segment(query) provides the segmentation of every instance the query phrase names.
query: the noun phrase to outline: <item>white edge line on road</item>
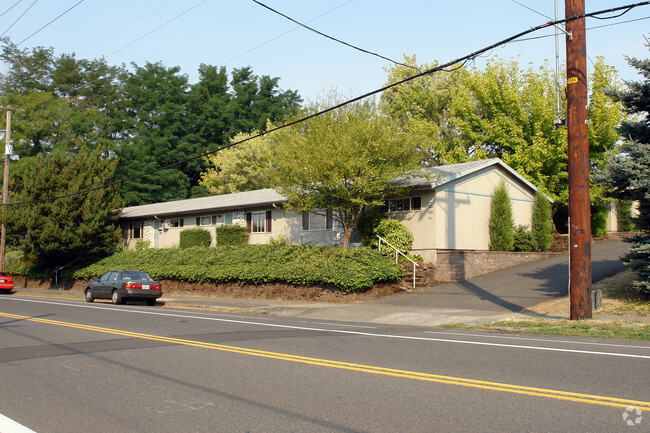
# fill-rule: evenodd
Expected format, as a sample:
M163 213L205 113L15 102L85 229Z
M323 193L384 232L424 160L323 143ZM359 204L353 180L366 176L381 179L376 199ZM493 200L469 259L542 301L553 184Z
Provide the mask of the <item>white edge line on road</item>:
M638 348L639 349L650 349L650 346L638 346L618 344L594 342L569 341L553 339L522 337L482 334L477 334L456 332L430 331L422 331L426 334L434 334L470 336L480 338L510 339L515 340L537 341L558 343L565 344L574 344L591 345L613 347Z
M0 432L5 433L36 433L36 432L24 426L1 414L0 415Z
M256 322L247 320L226 319L222 318L194 316L185 314L169 313L154 311L145 311L141 310L104 307L80 304L70 304L63 302L56 302L12 297L3 299L24 302L38 303L56 305L62 305L71 307L117 311L125 313L144 314L171 317L188 318L200 320L206 320L222 322L243 324L267 327L335 333L383 338L423 341L430 341L473 345L533 350L583 354L646 359L650 359L650 355L641 355L612 352L590 351L584 350L507 344L450 339L437 338L374 333L348 330L319 328Z

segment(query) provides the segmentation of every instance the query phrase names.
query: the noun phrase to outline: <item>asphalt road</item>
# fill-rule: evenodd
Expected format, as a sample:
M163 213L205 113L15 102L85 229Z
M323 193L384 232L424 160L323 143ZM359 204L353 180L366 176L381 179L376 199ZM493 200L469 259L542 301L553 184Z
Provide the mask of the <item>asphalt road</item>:
M0 296L0 414L0 432L19 431L8 429L9 419L36 432L461 432L650 431L650 342L458 332L434 328L324 321L126 305Z

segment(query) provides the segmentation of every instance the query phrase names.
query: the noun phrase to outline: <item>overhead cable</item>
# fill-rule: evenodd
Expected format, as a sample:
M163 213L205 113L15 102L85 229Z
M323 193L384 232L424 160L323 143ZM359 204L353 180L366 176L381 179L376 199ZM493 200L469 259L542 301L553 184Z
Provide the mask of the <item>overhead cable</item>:
M46 24L26 38L16 44L17 47L35 35L66 14L80 4L86 0L81 0L75 4L64 12Z
M482 54L500 46L510 43L521 37L548 27L577 20L636 7L650 5L650 0L634 4L588 13L546 23L521 32L466 55L393 83L324 109L317 112L257 134L237 141L213 150L201 153L150 171L88 189L67 194L48 198L3 204L7 206L11 206L43 202L72 197L76 198L82 194L114 186L171 168L207 156L279 130L295 125L359 101L405 83L438 72L443 71L447 68L474 59Z
M167 25L186 14L200 5L206 2L208 0L202 0L193 6L164 23L133 41L127 44L107 55L106 57L108 57L119 52L128 47L132 45Z
M291 29L279 35L248 50L229 59L222 63L218 66L223 66L228 63L265 45L299 28L299 26ZM346 2L332 9L331 9L324 13L308 21L309 22L314 21L319 18L328 14L352 2L354 0L350 0Z
M96 46L126 29L127 28L147 17L170 3L175 0L170 0L160 5L139 18L122 27L103 39L84 49L79 53L83 53Z
M251 0L255 3L281 16L290 21L295 23L304 28L324 37L349 47L359 51L388 61L394 64L417 70L418 72L422 72L418 68L396 61L384 56L374 52L369 51L323 33L286 15L264 4L257 0Z
M34 0L34 1L8 28L1 34L0 33L0 37L4 36L26 13L35 5L38 0Z
M23 1L21 0L19 0L11 6L1 14L0 15L1 18L3 16L16 6Z

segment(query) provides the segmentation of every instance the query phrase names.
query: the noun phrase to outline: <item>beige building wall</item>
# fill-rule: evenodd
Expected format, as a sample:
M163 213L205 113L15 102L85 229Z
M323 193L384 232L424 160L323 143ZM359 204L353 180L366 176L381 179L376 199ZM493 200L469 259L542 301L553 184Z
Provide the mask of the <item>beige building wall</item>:
M422 197L422 208L418 211L392 212L388 215L399 220L414 234L413 252L420 255L427 261L435 262L435 249L446 249L488 250L490 242L489 223L493 190L502 179L506 181L512 206L515 225L527 225L530 229L534 194L528 187L522 185L520 181L504 171L492 167L487 170L447 185L434 191L413 191L411 195Z

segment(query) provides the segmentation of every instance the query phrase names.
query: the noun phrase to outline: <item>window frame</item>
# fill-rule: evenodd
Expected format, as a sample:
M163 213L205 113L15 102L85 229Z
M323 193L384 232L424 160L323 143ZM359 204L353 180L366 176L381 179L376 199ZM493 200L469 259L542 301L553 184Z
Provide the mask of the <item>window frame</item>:
M386 199L380 209L380 211L385 213L400 212L407 212L417 210L421 210L421 196L415 197Z
M143 220L138 222L131 222L129 226L129 229L131 236L132 239L142 239L144 236L144 224Z
M307 211L302 213L302 231L327 231L333 229L333 214L331 210L328 210L324 212L324 214L322 210L318 211ZM317 217L324 218L324 228L320 223L318 227L314 229L312 219L314 216Z
M266 211L252 211L246 213L247 224L249 233L272 233L272 211L268 210ZM260 222L262 223L260 226Z

